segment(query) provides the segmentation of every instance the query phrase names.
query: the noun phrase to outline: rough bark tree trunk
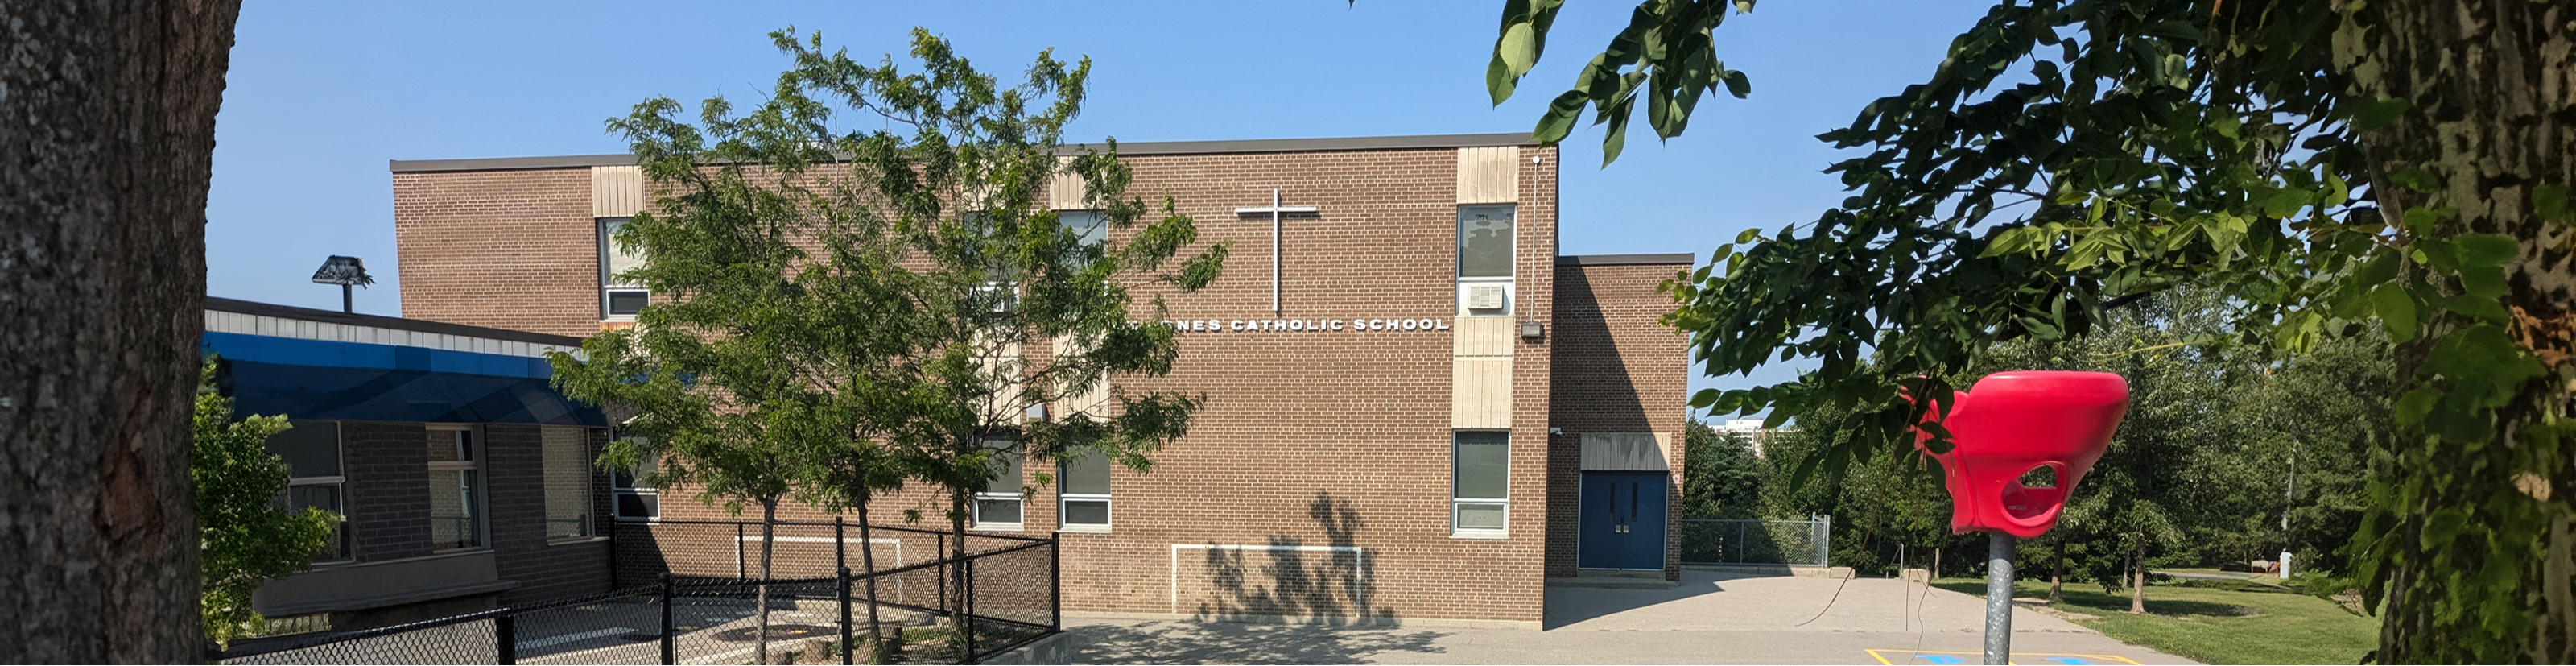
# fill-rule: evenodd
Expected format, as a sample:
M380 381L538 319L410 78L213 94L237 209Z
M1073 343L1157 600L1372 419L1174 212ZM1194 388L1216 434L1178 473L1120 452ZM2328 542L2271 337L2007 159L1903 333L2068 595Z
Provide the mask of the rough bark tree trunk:
M768 581L773 578L774 530L776 523L775 514L777 499L762 500L762 542L760 558L760 581L756 586L756 615L755 664L766 665L770 663L770 585Z
M2058 604L2062 599L2062 577L2064 569L2064 538L2061 536L2054 545L2049 593L2047 599L2048 604Z
M877 602L878 596L878 586L873 559L873 541L868 507L872 494L863 490L853 495L858 499L854 502L860 523L862 564L866 589L867 607L867 619L871 644L871 663L880 664L889 663Z
M2144 564L2145 539L2142 534L2136 545L2132 560L2130 593L2131 601L2129 612L2142 614L2146 612L2143 601L2143 591L2146 585L2146 575Z
M2545 221L2535 212L2532 191L2543 184L2570 185L2576 174L2576 4L2543 0L2374 1L2361 6L2335 35L2336 59L2364 97L2406 99L2412 108L2393 123L2365 136L2375 176L2417 166L2435 173L2439 186L2427 194L2378 183L2369 190L2391 220L2418 206L2448 207L2459 215L2440 235L2492 232L2520 240L2521 252L2510 264L2505 306L2514 313L2513 338L2552 366L2550 376L2526 384L2498 417L2498 443L2481 447L2416 441L2398 448L2426 447L2441 469L2415 504L2400 508L2377 660L2384 664L2511 660L2545 663L2576 663L2576 566L2567 537L2576 493L2576 442L2543 420L2569 413L2570 343L2576 341L2576 271L2569 263L2574 227ZM2524 617L2498 623L2493 606L2445 593L2467 554L2448 553L2425 540L2429 517L2443 510L2466 510L2469 530L2487 531L2503 513L2531 511L2546 528L2502 530L2520 578L2510 607ZM2398 352L2400 394L2421 384L2414 376L2434 341L2459 325L2454 318L2426 317L2416 339Z
M38 663L183 662L203 659L195 519L187 477L191 397L195 388L204 290L203 238L213 136L240 1L12 0L0 3L0 194L0 560L8 571L0 600L0 641L11 661Z

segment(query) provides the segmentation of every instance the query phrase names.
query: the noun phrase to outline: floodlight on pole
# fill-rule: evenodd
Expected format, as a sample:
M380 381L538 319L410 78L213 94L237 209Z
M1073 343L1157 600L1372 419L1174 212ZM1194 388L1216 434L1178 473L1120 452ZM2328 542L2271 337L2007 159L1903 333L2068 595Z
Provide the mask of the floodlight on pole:
M322 284L335 284L342 287L344 313L353 313L353 299L351 287L372 285L375 281L366 271L360 258L348 256L331 255L313 276L312 282Z

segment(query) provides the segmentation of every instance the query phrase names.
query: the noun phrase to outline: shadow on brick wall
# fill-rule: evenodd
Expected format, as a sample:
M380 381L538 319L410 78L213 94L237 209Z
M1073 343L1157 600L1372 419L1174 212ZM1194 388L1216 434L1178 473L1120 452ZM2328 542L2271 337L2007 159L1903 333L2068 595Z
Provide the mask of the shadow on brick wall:
M1365 623L1371 619L1392 616L1388 608L1373 604L1374 577L1365 553L1357 544L1357 535L1366 525L1350 502L1319 491L1308 506L1308 515L1323 535L1322 543L1311 543L1304 536L1272 535L1264 546L1212 547L1203 552L1212 595L1195 609L1201 618L1220 620L1277 621L1332 625Z

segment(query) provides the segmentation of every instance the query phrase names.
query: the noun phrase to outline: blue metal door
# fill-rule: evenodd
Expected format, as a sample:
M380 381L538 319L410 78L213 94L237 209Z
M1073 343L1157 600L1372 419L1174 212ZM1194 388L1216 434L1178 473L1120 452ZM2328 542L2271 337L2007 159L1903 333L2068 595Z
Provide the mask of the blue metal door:
M1584 471L1582 477L1578 532L1578 568L1660 570L1664 568L1667 476L1659 471Z

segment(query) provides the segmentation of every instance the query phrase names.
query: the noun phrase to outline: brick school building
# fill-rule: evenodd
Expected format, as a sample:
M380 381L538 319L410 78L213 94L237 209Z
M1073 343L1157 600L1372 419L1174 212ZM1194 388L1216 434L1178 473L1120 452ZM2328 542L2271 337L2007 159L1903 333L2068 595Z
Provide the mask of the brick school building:
M1083 461L1030 461L974 501L976 532L1059 538L1066 615L1539 627L1548 580L1599 574L1675 580L1687 340L1657 322L1673 305L1656 285L1691 265L1691 254L1559 255L1558 151L1513 134L1119 144L1120 157L1135 171L1130 196L1171 199L1199 225L1201 243L1232 242L1227 269L1208 289L1170 298L1171 324L1183 331L1175 370L1152 384L1206 395L1187 437L1160 452L1150 475ZM605 234L649 203L630 155L392 161L401 290L406 317L580 337L632 318L654 295L607 278L638 259L614 251ZM618 486L611 491L618 528L731 516L692 500L687 490ZM879 504L878 517L917 507L935 518L944 504L917 490ZM1058 182L1052 202L1069 212L1081 207L1078 182ZM1040 466L1052 468L1057 482L1023 493ZM781 515L829 521L829 515L803 509Z

